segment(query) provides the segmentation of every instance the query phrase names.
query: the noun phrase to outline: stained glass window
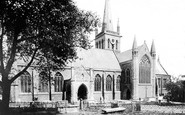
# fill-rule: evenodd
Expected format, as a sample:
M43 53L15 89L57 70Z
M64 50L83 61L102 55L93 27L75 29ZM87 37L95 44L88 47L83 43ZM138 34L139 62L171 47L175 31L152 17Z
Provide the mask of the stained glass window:
M116 90L119 91L120 91L120 84L121 78L120 80L120 76L121 75L117 76L116 83Z
M150 83L151 81L151 76L150 78L151 74L151 65L149 59L146 55L144 55L141 60L139 66L139 83Z
M106 91L111 91L112 89L112 79L110 75L108 75L106 79Z
M31 76L28 72L24 72L21 76L21 92L22 92L26 93L31 92Z
M48 78L46 73L45 72L41 72L39 75L39 92L48 92Z
M63 86L63 77L61 73L59 72L58 71L55 75L54 86L55 92L62 92Z
M98 73L95 78L94 85L94 90L97 91L101 91L101 77Z

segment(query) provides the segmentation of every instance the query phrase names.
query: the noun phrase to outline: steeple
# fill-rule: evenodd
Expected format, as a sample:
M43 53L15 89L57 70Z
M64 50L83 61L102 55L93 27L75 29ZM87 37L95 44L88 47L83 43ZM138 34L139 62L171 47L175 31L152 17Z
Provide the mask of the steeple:
M155 47L154 40L152 42L151 51L152 52L150 52L152 56L155 56L156 55L156 51Z
M110 1L111 0L105 0L104 14L103 20L102 31L103 32L107 30L112 31L113 31L113 25L111 12Z
M96 29L95 40L95 44L96 48L101 49L112 50L118 52L120 52L120 40L121 36L120 35L120 30L119 21L118 19L117 31L114 31L113 28L113 24L111 14L110 4L111 6L110 0L105 0L104 16L103 19L102 30L99 34Z

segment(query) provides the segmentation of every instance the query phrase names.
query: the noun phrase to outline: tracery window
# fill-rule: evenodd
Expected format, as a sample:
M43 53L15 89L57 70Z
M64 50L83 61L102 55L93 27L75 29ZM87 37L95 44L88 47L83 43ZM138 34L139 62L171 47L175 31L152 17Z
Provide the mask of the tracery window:
M106 79L106 91L111 91L112 89L112 79L110 75L108 75Z
M120 77L121 79L120 74L118 77L117 75L116 84L116 90L119 91L120 91L120 84L121 80Z
M139 83L150 83L151 79L150 81L151 77L151 65L149 59L146 55L144 55L141 60L139 66Z
M101 77L98 73L95 77L94 86L94 90L97 91L101 91Z
M25 72L21 75L21 92L26 93L32 92L31 91L31 76L27 71Z
M62 92L63 86L63 77L61 73L59 72L58 71L55 75L54 86L55 92Z
M39 75L39 92L48 92L48 78L46 73L45 72L41 72Z

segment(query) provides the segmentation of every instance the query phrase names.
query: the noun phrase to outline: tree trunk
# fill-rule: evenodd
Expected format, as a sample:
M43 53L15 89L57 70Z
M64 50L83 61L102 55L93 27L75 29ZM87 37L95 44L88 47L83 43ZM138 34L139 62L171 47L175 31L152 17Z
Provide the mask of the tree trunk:
M2 87L3 93L2 92L2 97L1 110L0 108L1 112L0 114L3 115L7 115L9 111L9 104L10 94L10 90L11 84L7 82L4 82Z

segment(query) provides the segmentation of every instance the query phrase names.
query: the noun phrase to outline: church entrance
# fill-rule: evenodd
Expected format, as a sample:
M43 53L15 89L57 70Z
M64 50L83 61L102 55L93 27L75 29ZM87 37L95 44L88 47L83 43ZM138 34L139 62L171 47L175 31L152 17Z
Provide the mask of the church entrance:
M87 99L87 87L83 84L79 87L78 92L78 99L84 99L82 100Z

